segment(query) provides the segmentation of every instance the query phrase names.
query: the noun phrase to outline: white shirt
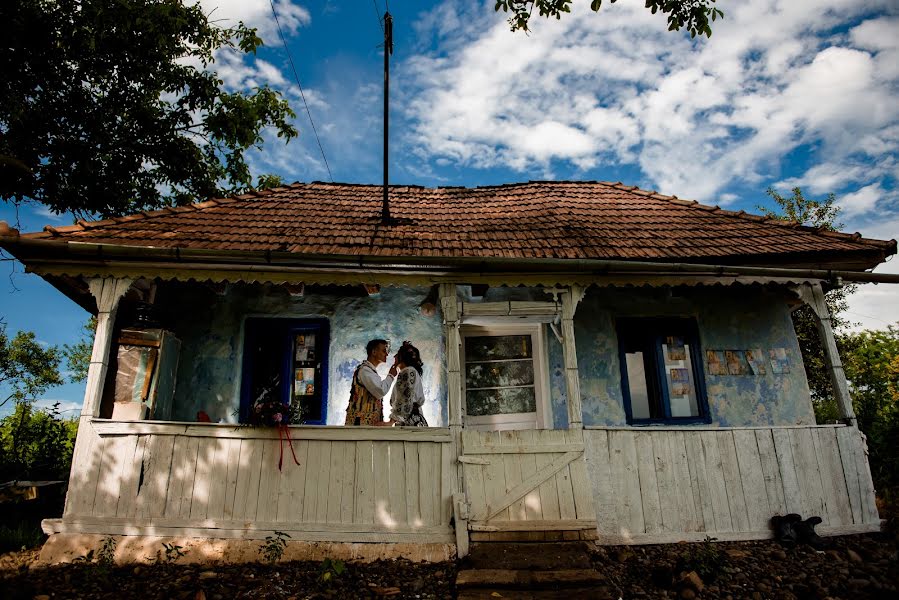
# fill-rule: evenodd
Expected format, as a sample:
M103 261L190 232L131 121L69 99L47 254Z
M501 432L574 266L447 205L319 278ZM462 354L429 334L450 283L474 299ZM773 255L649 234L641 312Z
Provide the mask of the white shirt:
M388 373L386 379L382 380L377 371L375 366L368 360L364 360L359 368L357 377L359 382L377 399L382 399L388 392L393 382L394 377Z
M414 367L406 366L399 374L390 400L391 406L390 419L404 425L411 414L413 403L423 406L425 401L423 390L422 378Z

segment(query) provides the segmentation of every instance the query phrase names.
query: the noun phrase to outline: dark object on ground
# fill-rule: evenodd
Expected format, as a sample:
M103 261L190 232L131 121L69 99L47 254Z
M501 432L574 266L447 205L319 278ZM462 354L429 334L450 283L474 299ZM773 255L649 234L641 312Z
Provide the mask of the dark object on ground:
M815 526L822 523L822 519L816 515L803 521L801 516L793 512L784 516L776 515L771 518L772 529L774 530L776 540L785 546L792 546L798 543L805 543L817 549L825 547L827 542L814 531Z

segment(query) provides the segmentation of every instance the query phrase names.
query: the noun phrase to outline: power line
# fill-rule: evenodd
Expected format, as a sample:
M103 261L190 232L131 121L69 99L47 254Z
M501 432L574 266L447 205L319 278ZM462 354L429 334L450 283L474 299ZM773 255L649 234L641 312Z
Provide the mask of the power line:
M309 120L329 176L329 180L333 183L333 177L320 140L307 102L289 49L276 12L273 0L270 0L270 4L284 49L287 54L291 68L307 113Z
M375 11L376 17L377 19L382 32L382 36L384 34L383 23L382 25L381 15L377 2L377 0L373 0L373 7Z

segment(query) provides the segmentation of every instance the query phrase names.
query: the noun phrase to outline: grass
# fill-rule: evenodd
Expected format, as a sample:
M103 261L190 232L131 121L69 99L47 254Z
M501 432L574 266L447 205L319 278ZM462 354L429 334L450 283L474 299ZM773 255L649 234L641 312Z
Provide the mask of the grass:
M26 521L21 521L13 525L0 525L0 553L4 552L24 550L36 547L43 543L44 537L39 525Z

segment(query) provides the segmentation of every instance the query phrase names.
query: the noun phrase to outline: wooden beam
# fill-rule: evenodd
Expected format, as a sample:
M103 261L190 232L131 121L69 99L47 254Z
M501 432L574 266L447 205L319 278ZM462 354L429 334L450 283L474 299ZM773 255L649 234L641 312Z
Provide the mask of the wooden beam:
M583 414L580 394L576 347L573 320L577 306L584 294L584 288L577 286L571 286L567 291L561 294L562 308L561 320L563 355L565 374L569 429L582 429Z
M820 283L802 285L799 289L800 298L809 305L816 318L816 324L824 351L826 364L842 418L854 425L856 419L844 369L837 347L832 324L832 320L826 304L824 293Z

